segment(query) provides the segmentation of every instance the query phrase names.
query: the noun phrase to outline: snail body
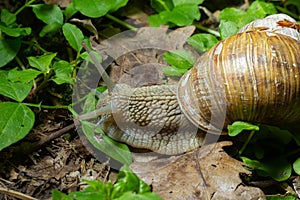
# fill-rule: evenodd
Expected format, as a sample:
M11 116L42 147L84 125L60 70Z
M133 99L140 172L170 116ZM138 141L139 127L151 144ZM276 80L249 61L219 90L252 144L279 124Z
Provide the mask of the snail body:
M165 85L134 88L124 84L119 84L110 92L108 101L98 103L100 108L110 102L111 112L101 115L99 124L111 138L128 144L134 147L149 149L156 152L166 154L176 154L185 152L198 147L202 145L206 132L215 133L226 129L227 125L239 120L256 123L281 124L299 120L300 116L300 38L298 30L288 27L281 27L275 23L279 20L294 20L285 15L274 15L257 22L253 22L242 28L240 32L220 42L199 58L193 68L184 75L176 86Z

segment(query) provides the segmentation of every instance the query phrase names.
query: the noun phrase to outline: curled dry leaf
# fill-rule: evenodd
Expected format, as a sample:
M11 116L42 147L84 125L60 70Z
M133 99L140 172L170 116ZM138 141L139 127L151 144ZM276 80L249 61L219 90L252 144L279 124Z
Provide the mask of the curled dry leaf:
M193 152L179 156L156 160L146 163L133 163L131 166L132 170L143 180L147 183L152 185L153 191L159 194L164 199L172 200L193 199L228 199L232 200L251 199L265 199L263 192L259 188L251 187L243 185L239 175L241 173L251 173L244 168L242 163L230 157L223 149L223 147L231 145L231 142L218 142L218 143L206 145Z

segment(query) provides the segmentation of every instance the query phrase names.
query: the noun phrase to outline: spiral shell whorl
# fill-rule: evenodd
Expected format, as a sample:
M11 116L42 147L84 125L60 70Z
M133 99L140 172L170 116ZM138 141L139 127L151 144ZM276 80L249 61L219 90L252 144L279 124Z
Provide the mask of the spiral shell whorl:
M217 126L216 129L224 129L229 124L239 120L261 123L274 124L291 122L300 119L300 42L288 36L268 31L248 31L236 34L222 41L201 57L200 57L195 65L182 79L179 84L178 91L178 97L182 110L193 123L198 124L200 128L207 131L212 126ZM214 124L217 122L211 120L212 115L217 119L226 113L225 123L223 127ZM196 111L200 113L195 115Z

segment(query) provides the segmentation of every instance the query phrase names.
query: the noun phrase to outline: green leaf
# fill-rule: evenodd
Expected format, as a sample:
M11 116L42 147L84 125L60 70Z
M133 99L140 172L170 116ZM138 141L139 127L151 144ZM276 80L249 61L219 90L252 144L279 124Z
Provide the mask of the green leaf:
M291 175L292 171L292 167L290 163L284 158L280 157L267 160L258 161L256 160L252 160L248 158L244 157L242 157L243 162L254 169L262 176L271 176L274 180L279 181L284 181L288 179Z
M72 16L78 12L75 8L74 5L74 4L72 1L71 4L70 2L64 11L64 13L66 20L66 21L72 17Z
M282 195L278 194L276 195L270 195L266 196L266 200L300 200L292 194Z
M92 54L99 64L100 63L102 62L102 57L97 51L91 50L89 55L88 51L87 53L86 51L81 54L80 55L81 58L87 62L89 62L95 64L93 59L91 58L90 54Z
M84 15L90 17L95 18L103 16L109 11L111 7L111 3L106 0L89 0L89 1L88 5L85 0L74 0L74 7Z
M163 56L164 60L173 66L180 69L188 69L192 67L193 67L194 63L195 63L195 59L191 53L185 50L175 50L171 52L167 52L163 54Z
M284 181L288 179L291 176L292 172L292 165L284 158L278 158L274 159L274 158L268 161L264 161L262 170L263 170L269 174L269 176L270 176L277 181Z
M32 128L34 123L35 117L33 112L26 106L20 103L8 102L3 102L1 103L0 104L0 151L4 148L20 140L26 136Z
M221 21L219 27L219 31L222 39L226 38L236 33L237 33L240 28L235 22L227 21Z
M1 14L1 22L2 22L6 25L8 26L16 22L16 15L12 13L11 13L6 9L2 9Z
M0 67L2 67L4 66L12 60L14 59L14 58L17 54L20 48L21 44L21 40L19 39L0 39Z
M110 180L105 184L97 180L84 180L89 186L82 191L72 192L67 196L60 192L56 190L53 191L52 196L53 200L58 200L62 199L69 200L69 197L73 197L75 199L80 200L103 199L116 199L123 200L132 199L155 200L163 200L156 194L150 192L151 187L141 180L130 170L128 166L123 166L120 170L115 184L113 185Z
M128 166L124 165L120 170L120 171L118 175L117 180L114 186L112 193L112 198L115 199L115 198L120 199L126 199L127 196L126 193L130 193L134 192L136 194L142 194L139 196L143 199L147 199L145 194L146 194L150 193L151 189L151 187L145 183L145 182L138 178L136 174L134 174ZM160 197L156 195L155 195L153 196ZM123 195L125 195L125 196L124 198Z
M243 19L247 14L246 12L240 9L234 8L226 8L222 10L219 17L220 19L220 20L236 22L241 23L241 22Z
M158 26L162 24L172 23L170 25L174 24L178 26L183 26L190 25L192 24L194 20L199 20L200 18L200 14L199 9L197 4L181 4L171 9L173 10L166 10L159 13L160 14L151 15L148 17L148 21L151 26Z
M48 24L42 28L42 29L39 34L40 37L43 37L48 34L48 35L57 33L61 27L61 24L57 23L52 23L54 24Z
M72 24L66 23L65 23L62 28L63 29L63 33L65 37L73 49L75 49L78 53L82 48L81 42L82 43L84 39L84 36L80 29L76 26Z
M171 0L163 0L165 1L159 0L151 0L151 7L157 11L157 12L161 12L169 10L172 10L174 8L173 3L173 1Z
M105 135L101 135L94 132L98 129L94 130L95 124L89 122L83 121L82 122L82 129L84 133L87 138L95 148L96 148L103 152L110 157L124 164L131 164L132 160L131 155L129 149L126 144L120 143L119 143L113 140ZM97 131L100 132L102 131Z
M300 156L293 164L293 168L295 172L299 175L300 175Z
M252 170L261 168L262 165L259 161L250 159L246 157L241 157L241 158L243 162L244 163L250 167L252 168Z
M33 57L28 57L29 64L30 66L35 68L38 69L45 74L49 72L50 70L50 66L51 62L56 55L58 53L48 53L41 56Z
M158 194L149 192L141 194L137 194L134 192L131 191L124 193L122 196L114 200L162 200L162 199Z
M188 69L192 68L195 62L195 59L192 54L187 51L183 50L175 50L172 52L167 52L163 54L163 56L164 60L170 64L172 65L167 67L163 68L163 73L169 76L182 76Z
M275 14L276 10L273 4L272 3L268 3L261 1L254 1L250 6L246 12L240 9L234 8L226 8L221 11L220 16L220 20L219 31L221 34L221 38L223 39L228 37L234 34L241 28L248 23L256 19L265 17L268 14Z
M115 185L116 188L117 186L117 184L122 185L123 192L128 191L136 191L137 193L141 193L148 192L151 190L150 186L149 186L144 182L136 176L128 166L124 165L120 170L120 171L117 177L117 181ZM143 190L140 190L141 189Z
M85 0L74 0L74 7L84 15L90 17L95 18L103 16L109 12L111 11L112 12L117 10L121 7L126 5L128 1L129 0L118 0L114 1L108 0L89 0L89 1L88 5Z
M283 130L275 126L263 125L262 124L263 128L267 128L268 130L269 132L270 130L270 135L274 138L275 138L283 144L286 145L293 139L293 135L287 130Z
M70 193L69 196L76 197L76 199L81 200L102 199L112 199L111 197L111 193L113 189L113 185L110 180L105 184L97 180L84 180L89 186L82 191L74 192Z
M70 83L74 83L74 79L71 77L74 67L74 65L73 65L68 62L61 60L62 61L58 61L53 64L53 68L55 72L55 76L52 80L57 84Z
M24 83L20 82L13 82L8 80L8 72L6 71L1 70L0 73L0 94L1 94L8 97L13 99L19 102L21 102L26 98L30 91L33 85L32 81Z
M246 130L253 131L257 131L259 130L259 126L251 124L251 123L239 121L237 121L232 124L233 125L228 125L227 130L228 128L228 135L231 136L235 136L242 132L242 131Z
M213 35L209 34L196 34L187 39L187 43L191 45L199 51L204 52L202 51L206 51L213 47L213 46L219 42L217 38Z
M192 24L194 20L199 20L200 18L200 12L197 4L182 4L175 7L170 14L169 18L169 21L179 26L185 26L190 25Z
M34 5L30 5L33 9L33 11L37 17L39 19L45 23L48 24L52 24L57 23L62 25L63 23L63 14L60 8L56 5L38 4Z
M31 28L13 28L4 26L0 24L0 30L4 33L9 36L16 37L28 35L31 33Z
M162 70L165 75L170 76L181 76L186 73L187 69L182 69L172 66L167 66L162 69Z
M269 3L262 1L254 1L250 6L247 11L247 13L248 15L255 16L255 18L264 18L266 15L271 14L276 14L277 12L275 7L273 3Z
M148 21L150 25L151 26L155 27L159 27L160 25L165 24L168 22L168 15L169 11L164 11L159 14L155 14L148 16ZM166 13L165 15L162 13ZM167 17L164 17L165 16Z
M107 86L100 86L96 88L97 91L101 93L102 93L107 90Z
M73 200L72 196L69 196L55 189L56 190L52 190L52 200Z
M220 21L219 30L222 39L226 38L236 33L241 28L248 23L256 19L255 16L251 15L240 9L232 8L226 8L222 10L220 14Z
M41 72L33 69L17 70L17 68L14 68L8 72L8 80L13 82L17 82L26 83L35 79Z
M112 4L110 9L109 12L114 12L118 10L120 8L124 6L128 3L128 0L115 0L113 4Z
M174 7L184 4L193 4L198 5L203 3L205 1L203 0L173 0Z

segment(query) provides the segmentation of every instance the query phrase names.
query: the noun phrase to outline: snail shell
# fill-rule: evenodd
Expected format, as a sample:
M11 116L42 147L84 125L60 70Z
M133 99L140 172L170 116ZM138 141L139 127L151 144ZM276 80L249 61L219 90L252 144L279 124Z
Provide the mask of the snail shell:
M300 119L300 42L294 38L299 38L299 33L284 27L294 34L291 36L287 33L283 34L283 28L279 31L278 27L265 26L270 22L277 24L273 17L259 21L265 23L254 22L242 28L243 32L238 33L220 42L204 55L200 57L194 67L184 75L180 81L178 89L178 97L179 103L183 112L193 123L197 125L203 130L208 130L212 124L211 117L216 114L216 120L226 114L224 127L214 127L216 130L221 129L225 129L227 125L239 120L258 123L275 124L281 124L291 122ZM255 29L255 27L265 27L260 30ZM217 109L226 107L226 111Z

